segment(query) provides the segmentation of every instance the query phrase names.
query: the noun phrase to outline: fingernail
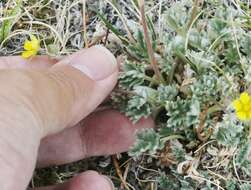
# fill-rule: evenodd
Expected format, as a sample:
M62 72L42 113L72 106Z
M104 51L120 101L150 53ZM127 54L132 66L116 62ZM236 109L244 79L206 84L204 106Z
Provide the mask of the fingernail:
M98 46L94 46L88 49L85 49L78 52L74 54L67 59L67 62L75 68L79 70L85 74L89 77L94 80L101 80L106 78L116 71L118 66L117 67L117 63L116 59L112 53L107 49L103 46L99 45Z
M102 175L109 183L111 187L111 190L115 190L115 187L111 179L108 177L104 175Z

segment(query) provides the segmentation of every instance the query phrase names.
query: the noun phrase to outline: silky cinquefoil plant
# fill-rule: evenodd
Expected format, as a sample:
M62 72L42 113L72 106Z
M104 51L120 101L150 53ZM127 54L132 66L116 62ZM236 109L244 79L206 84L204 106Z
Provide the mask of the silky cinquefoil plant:
M137 2L142 24L134 31L133 40L128 39L124 46L127 56L121 70L118 87L113 94L113 104L129 117L135 123L142 118L153 117L157 128L140 131L136 143L131 149L129 154L148 171L152 171L152 175L146 175L148 180L155 180L158 184L157 189L185 189L201 189L205 190L218 189L225 189L229 190L240 189L246 190L251 189L251 104L250 90L251 74L251 19L249 6L246 2L226 1L199 1L183 0L175 3L161 12L161 20L149 17L144 8L145 4L141 1ZM138 175L147 172L139 168ZM156 31L160 24L161 31Z
M250 0L94 0L0 0L0 56L21 55L25 58L30 59L38 54L47 55L58 58L64 55L69 55L85 47L90 47L96 44L102 44L112 51L119 58L121 65L118 85L112 93L111 100L104 103L106 107L111 105L122 112L135 123L144 118L153 117L156 128L139 131L136 142L128 154L123 154L119 156L93 158L68 165L37 170L31 183L31 187L35 187L62 182L82 171L88 169L94 169L112 178L117 190L247 190L251 190L251 31L251 17Z

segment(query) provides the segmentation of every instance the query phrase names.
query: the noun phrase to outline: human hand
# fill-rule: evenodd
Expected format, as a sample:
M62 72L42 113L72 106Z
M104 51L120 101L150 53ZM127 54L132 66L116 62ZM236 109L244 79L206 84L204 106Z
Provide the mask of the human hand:
M121 114L112 110L100 111L92 114L82 121L82 119L94 111L97 106L105 99L114 87L117 81L118 69L116 61L112 54L103 47L93 47L64 58L58 62L43 56L37 57L27 61L19 57L4 57L0 58L0 166L0 190L22 190L26 188L31 178L35 167L45 167L50 165L70 163L91 156L106 155L126 151L133 142L135 137L134 134L137 129L153 127L153 123L151 119L142 120L135 125L131 124L128 119ZM68 182L54 186L37 188L37 190L112 190L112 186L107 178L93 171L87 171L75 177Z

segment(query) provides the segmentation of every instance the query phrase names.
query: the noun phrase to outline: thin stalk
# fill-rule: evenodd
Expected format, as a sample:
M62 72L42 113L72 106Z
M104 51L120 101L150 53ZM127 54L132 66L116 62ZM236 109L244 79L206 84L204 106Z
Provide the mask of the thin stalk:
M167 141L176 139L185 140L185 137L184 137L180 135L170 135L170 136L162 138L161 139L162 142L167 142Z
M187 51L188 47L189 40L189 36L192 28L195 23L201 15L203 12L202 10L200 13L198 13L189 25L189 26L186 37L185 46L185 51Z
M188 30L190 28L197 16L199 4L201 2L198 0L194 0L192 9L191 18L189 21L188 25L187 26Z
M139 11L138 7L134 1L135 0L130 0L132 4L138 15L140 15L140 11Z
M48 24L38 21L26 21L24 22L23 23L23 24L38 25L40 25L50 29L55 35L61 44L64 45L64 41L56 29Z
M104 0L109 4L110 4L115 11L116 11L124 26L128 36L130 42L132 43L136 43L136 42L131 32L130 31L129 27L128 26L125 18L121 13L120 11L114 3L109 0Z
M236 45L236 49L239 57L240 58L240 62L242 70L243 70L244 74L246 74L245 65L244 67L243 59L241 54L239 45L236 32L236 28L235 28L233 23L234 23L233 19L233 15L231 13L231 23L233 30L233 34Z
M86 49L87 47L88 49L89 45L87 37L87 27L86 22L87 24L86 13L86 0L82 0L83 2L82 1L83 11L83 31L85 46Z
M160 82L152 77L146 76L144 76L144 79L154 84L155 84L159 85L160 83Z
M150 62L154 71L155 75L156 75L157 79L163 83L165 83L165 82L158 67L157 61L155 55L154 57L154 52L153 50L151 41L149 35L147 24L145 13L145 11L144 0L138 0L140 9L141 17L142 24L144 32L144 37L146 42L148 54L149 54Z
M116 172L122 183L125 188L125 189L130 190L130 188L129 188L127 183L123 176L122 172L120 168L118 160L117 161L116 155L113 155L112 158L114 166L115 166Z
M221 41L221 37L222 38L226 35L232 31L228 31L226 32L225 32L217 37L214 41L210 46L207 51L208 52L210 52L215 46L220 39Z

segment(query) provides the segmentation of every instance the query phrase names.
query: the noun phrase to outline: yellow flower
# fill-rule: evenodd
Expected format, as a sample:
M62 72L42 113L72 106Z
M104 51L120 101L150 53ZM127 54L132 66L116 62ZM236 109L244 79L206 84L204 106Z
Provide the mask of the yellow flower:
M242 94L241 92L240 98L233 101L233 105L235 109L236 113L238 119L243 120L251 120L251 97L247 92L243 92Z
M23 58L27 58L26 59L36 55L38 52L40 48L40 41L33 35L30 36L31 40L26 40L24 44L24 50L26 51L23 51L22 56Z

